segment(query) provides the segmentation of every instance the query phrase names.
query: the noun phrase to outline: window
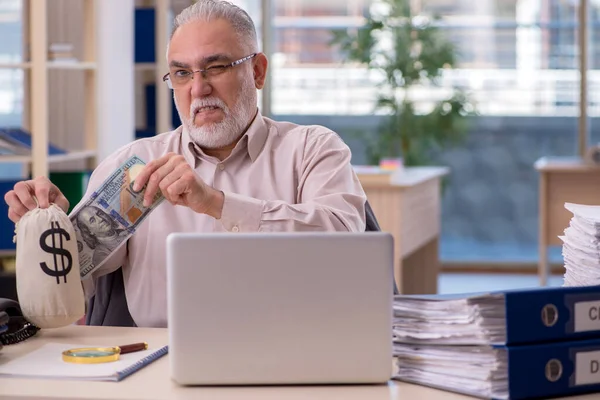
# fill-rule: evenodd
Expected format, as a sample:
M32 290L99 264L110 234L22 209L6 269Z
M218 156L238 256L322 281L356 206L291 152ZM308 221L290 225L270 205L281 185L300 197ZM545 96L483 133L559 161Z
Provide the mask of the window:
M2 0L0 4L0 48L0 128L8 126L10 127L21 126L23 110L23 96L24 68L9 68L10 64L21 64L23 59L22 52L22 0ZM2 163L0 170L0 179L9 179L20 178L22 173L22 165L15 163Z
M443 198L441 259L448 262L535 262L537 258L538 204L538 176L533 166L536 160L544 156L576 155L579 103L578 41L577 2L555 0L410 0L413 11L424 15L439 14L439 26L457 46L459 67L446 73L440 88L428 87L420 92L424 101L442 93L444 87L460 86L467 90L475 101L479 116L471 120L468 140L459 146L442 152L436 156L436 163L451 166L451 174ZM342 64L340 55L327 44L331 29L353 29L362 25L365 14L376 0L333 1L329 2L276 0L274 24L276 43L271 62L273 78L272 109L275 116L302 123L322 123L339 132L352 148L354 164L365 163L364 144L355 138L356 130L375 134L379 118L373 111L375 97L374 76L362 66ZM593 66L600 64L600 25L599 2L594 2L592 15ZM600 92L596 78L590 77L590 95ZM551 260L560 260L559 250Z
M20 126L21 122L23 98L23 82L24 76L22 68L8 68L9 64L18 64L22 62L22 0L5 0L0 3L0 35L3 39L0 44L0 126Z
M371 112L375 94L374 88L366 70L361 67L349 67L341 64L342 58L338 50L329 44L333 37L332 31L336 29L350 29L361 26L370 1L366 0L334 0L328 1L308 0L274 0L275 13L272 23L274 34L274 48L271 62L273 87L272 94L272 113L278 115L291 115L299 117L303 115L364 115Z
M450 74L448 84L466 84L475 99L480 115L472 121L470 134L467 143L438 155L439 163L450 166L452 172L443 199L441 258L445 261L462 263L467 262L535 262L537 258L538 208L538 176L532 165L542 156L576 155L579 97L577 30L577 9L572 2L532 0L486 1L476 2L477 7L463 8L461 12L442 13L443 26L461 51L459 69ZM551 261L560 261L560 252L558 248L551 256ZM437 2L423 0L424 8Z

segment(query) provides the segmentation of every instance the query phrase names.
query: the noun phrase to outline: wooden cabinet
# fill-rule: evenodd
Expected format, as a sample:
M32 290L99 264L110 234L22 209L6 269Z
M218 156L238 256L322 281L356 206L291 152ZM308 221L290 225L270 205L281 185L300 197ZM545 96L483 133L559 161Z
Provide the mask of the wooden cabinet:
M539 173L539 248L538 271L540 286L546 286L548 282L549 267L548 256L548 247L553 246L562 246L563 242L558 238L569 225L573 214L565 208L565 203L569 203L592 205L600 205L600 166L589 164L579 157L543 157L536 162L534 166Z
M398 173L391 174L383 173L362 173L358 170L358 175L382 230L391 233L394 238L394 249L395 253L394 274L399 291L403 294L428 294L437 293L439 268L439 241L441 221L441 178L449 172L446 167L409 167Z

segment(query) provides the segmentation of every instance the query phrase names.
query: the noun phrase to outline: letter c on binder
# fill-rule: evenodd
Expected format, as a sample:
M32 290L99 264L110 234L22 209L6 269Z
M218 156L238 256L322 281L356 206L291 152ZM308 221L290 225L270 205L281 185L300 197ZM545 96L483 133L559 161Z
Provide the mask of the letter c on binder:
M597 320L598 320L598 308L599 307L593 306L589 309L588 313L590 320L594 321Z

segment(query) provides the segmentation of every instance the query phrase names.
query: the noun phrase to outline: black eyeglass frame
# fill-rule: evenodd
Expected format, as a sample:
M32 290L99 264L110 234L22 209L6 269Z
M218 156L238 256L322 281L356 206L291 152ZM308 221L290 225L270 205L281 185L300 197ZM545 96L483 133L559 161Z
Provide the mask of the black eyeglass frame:
M200 73L204 79L207 79L207 75L213 71L217 72L216 75L218 75L224 72L229 68L232 68L244 62L253 58L260 53L253 53L239 59L228 64L218 65L214 65L204 69L189 71L187 76L189 76L192 81L195 73ZM170 77L171 73L169 72L164 75L162 79L167 85L171 89L173 89L173 85Z

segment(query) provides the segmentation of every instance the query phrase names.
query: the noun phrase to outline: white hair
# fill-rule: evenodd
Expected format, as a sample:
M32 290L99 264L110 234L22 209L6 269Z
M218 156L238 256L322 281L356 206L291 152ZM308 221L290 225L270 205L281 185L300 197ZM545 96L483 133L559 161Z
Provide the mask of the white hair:
M172 38L178 28L188 23L198 21L205 21L205 22L223 19L229 22L232 26L240 41L247 49L248 53L258 52L258 41L255 26L249 15L241 8L228 1L220 0L198 0L197 2L189 6L176 16L170 38ZM167 56L169 47L167 43Z

